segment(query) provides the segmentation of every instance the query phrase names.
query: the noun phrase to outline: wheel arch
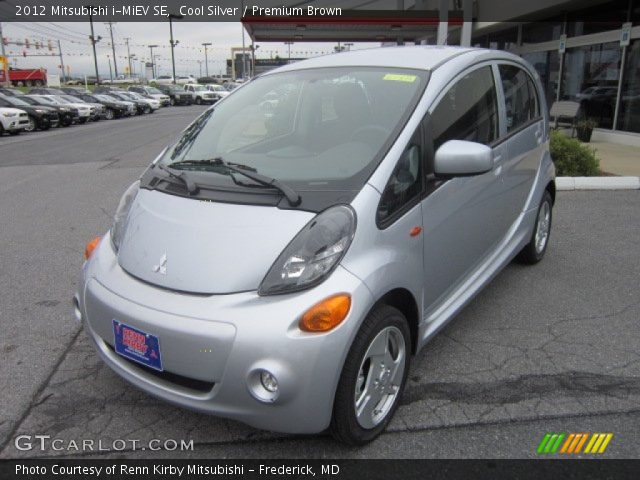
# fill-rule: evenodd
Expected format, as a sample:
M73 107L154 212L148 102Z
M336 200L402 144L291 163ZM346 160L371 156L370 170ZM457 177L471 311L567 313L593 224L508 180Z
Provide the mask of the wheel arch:
M419 313L418 304L412 293L408 290L404 288L396 288L384 294L375 304L371 310L382 304L394 307L404 314L407 320L411 336L411 350L414 355L417 351L419 326L419 321L420 317Z
M552 200L552 204L555 204L556 196L556 187L555 182L556 181L553 180L549 181L545 188L545 190L549 192L551 196Z

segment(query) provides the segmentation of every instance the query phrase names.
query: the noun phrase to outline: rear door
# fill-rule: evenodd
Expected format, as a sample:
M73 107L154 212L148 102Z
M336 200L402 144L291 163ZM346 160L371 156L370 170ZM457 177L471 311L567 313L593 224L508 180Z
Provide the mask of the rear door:
M505 223L503 227L505 231L514 223L524 208L544 152L544 145L546 136L544 119L541 113L541 103L534 81L527 71L514 63L499 63L497 67L500 79L499 84L499 96L503 107L506 130L503 142L506 150L502 174L503 178L502 195L499 208L502 213Z

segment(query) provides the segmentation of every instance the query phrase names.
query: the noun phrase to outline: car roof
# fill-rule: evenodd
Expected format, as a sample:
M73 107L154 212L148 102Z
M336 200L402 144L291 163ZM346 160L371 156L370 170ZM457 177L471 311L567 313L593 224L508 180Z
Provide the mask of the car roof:
M510 59L518 61L521 57L502 51L476 48L453 46L439 46L417 45L410 46L377 47L325 55L289 64L265 73L267 75L277 72L326 67L348 67L359 66L399 68L406 68L431 71L452 59L463 55L473 59Z

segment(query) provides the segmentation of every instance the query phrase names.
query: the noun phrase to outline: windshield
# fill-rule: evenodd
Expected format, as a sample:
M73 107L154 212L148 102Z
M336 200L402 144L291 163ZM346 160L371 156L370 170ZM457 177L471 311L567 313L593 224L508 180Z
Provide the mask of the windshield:
M56 102L60 104L67 104L74 103L66 99L61 96L57 95L53 95L49 98L52 98L54 102Z
M95 94L97 95L93 95L98 99L102 101L111 102L115 101L113 100L115 99L107 95L101 94Z
M224 88L222 86L218 85L209 85L209 89L212 91L224 91Z
M222 157L225 161L249 166L261 173L304 189L354 188L366 180L386 151L382 148L397 135L413 110L426 84L427 72L402 69L351 67L301 70L263 76L251 82L214 108L207 111L186 129L181 139L165 153L161 161L168 165L178 162L193 161Z
M162 92L156 88L150 87L147 89L148 93L153 94L162 94Z
M70 95L65 95L61 97L70 102L79 103L84 103L84 101L80 99Z
M52 98L44 96L34 96L34 98L36 98L43 103L49 104L52 105L58 105L59 103L52 99Z
M207 88L205 86L199 85L195 85L190 87L194 89L193 90L198 92L201 91L207 91Z

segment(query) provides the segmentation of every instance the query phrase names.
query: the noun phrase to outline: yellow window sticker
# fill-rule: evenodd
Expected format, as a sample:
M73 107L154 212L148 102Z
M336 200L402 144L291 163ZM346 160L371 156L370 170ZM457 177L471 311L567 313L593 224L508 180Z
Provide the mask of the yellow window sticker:
M402 74L395 74L389 73L384 75L383 80L396 81L411 83L415 81L417 77L416 75Z

